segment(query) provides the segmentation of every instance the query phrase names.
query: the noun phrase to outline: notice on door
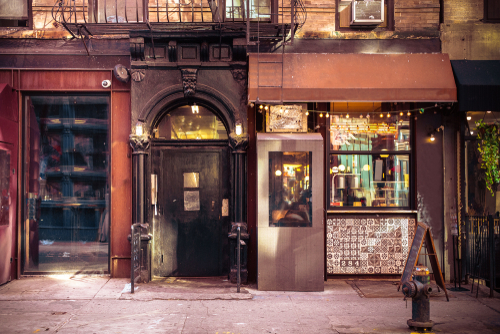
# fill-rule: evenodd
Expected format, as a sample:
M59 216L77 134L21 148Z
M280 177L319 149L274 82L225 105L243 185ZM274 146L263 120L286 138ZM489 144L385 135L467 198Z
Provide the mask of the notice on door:
M184 210L187 211L198 211L200 210L200 206L199 191L184 191Z

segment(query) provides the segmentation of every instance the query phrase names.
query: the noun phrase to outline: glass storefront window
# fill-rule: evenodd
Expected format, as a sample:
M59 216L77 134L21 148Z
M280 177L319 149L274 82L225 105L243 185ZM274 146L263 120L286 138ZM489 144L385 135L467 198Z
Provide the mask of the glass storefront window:
M25 116L27 131L25 158L26 164L26 177L29 181L26 186L28 208L26 216L30 222L27 226L25 248L28 260L25 265L25 272L79 272L104 273L109 272L109 191L109 96L67 95L32 95L25 98L26 111Z
M330 174L329 176L331 188L330 199L330 205L334 207L407 207L409 203L410 174L409 161L409 155L377 154L332 154L330 157Z
M410 117L406 111L380 111L390 109L392 105L387 105L371 103L334 103L335 112L330 115L329 128L329 185L329 207L333 209L337 207L362 207L381 208L385 207L406 208L410 207L410 180L411 142Z
M269 218L270 226L277 227L312 227L311 179L312 152L269 152Z
M195 105L191 106L186 105L178 108L165 115L160 121L154 130L154 137L159 139L170 140L224 140L228 139L226 128L220 119L213 113L204 107Z
M409 121L408 117L403 116L391 115L388 118L386 113L380 113L371 115L352 115L346 119L347 114L335 114L331 116L330 135L330 149L333 151L410 151L410 140Z

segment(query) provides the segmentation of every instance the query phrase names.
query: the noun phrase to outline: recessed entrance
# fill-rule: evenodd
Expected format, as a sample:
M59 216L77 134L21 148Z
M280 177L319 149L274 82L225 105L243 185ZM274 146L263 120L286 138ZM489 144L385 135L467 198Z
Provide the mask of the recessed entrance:
M226 130L221 120L209 110L203 107L184 106L175 109L161 118L153 131L155 138L152 143L151 156L151 179L156 179L157 197L150 209L153 225L153 243L152 266L153 276L172 276L181 277L220 276L228 273L228 242L227 237L229 222L229 200L230 196L229 183L229 153Z

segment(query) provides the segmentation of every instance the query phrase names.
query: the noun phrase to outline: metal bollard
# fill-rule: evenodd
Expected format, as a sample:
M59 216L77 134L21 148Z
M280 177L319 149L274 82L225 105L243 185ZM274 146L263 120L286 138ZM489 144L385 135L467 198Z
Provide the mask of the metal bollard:
M404 299L408 298L412 298L412 318L407 321L408 327L418 330L431 330L434 324L434 322L430 320L430 303L429 296L432 291L430 284L430 280L429 269L424 266L418 266L414 268L413 276L413 280L404 282L402 287L402 291L405 297Z
M237 290L238 294L240 292L241 278L241 230L239 225L237 228Z

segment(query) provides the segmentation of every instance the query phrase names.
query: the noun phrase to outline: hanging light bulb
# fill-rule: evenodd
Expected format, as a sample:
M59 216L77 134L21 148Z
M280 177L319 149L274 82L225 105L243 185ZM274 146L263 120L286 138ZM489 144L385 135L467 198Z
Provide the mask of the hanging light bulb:
M323 113L320 113L319 117L320 115L321 119L323 117Z
M362 113L361 115L360 113L360 119L364 118L363 117Z
M270 108L266 105L264 108L266 111Z
M259 108L262 109L265 107L262 105L260 105Z
M349 117L349 113L347 113L346 116L347 120Z
M328 111L325 115L326 118L329 118L329 114Z
M407 113L408 118L410 115L411 117L411 112L409 110Z
M403 116L403 112L402 111L398 114L401 116Z
M467 116L467 120L469 121L473 118L471 116Z
M369 119L370 119L370 114L367 114L366 118Z
M380 118L383 118L383 113L381 113L380 116Z
M309 114L308 110L307 112L306 110L305 115L308 116Z
M435 137L434 134L431 134L430 139L431 141L435 141Z
M388 118L390 118L390 113L388 112L386 116Z

